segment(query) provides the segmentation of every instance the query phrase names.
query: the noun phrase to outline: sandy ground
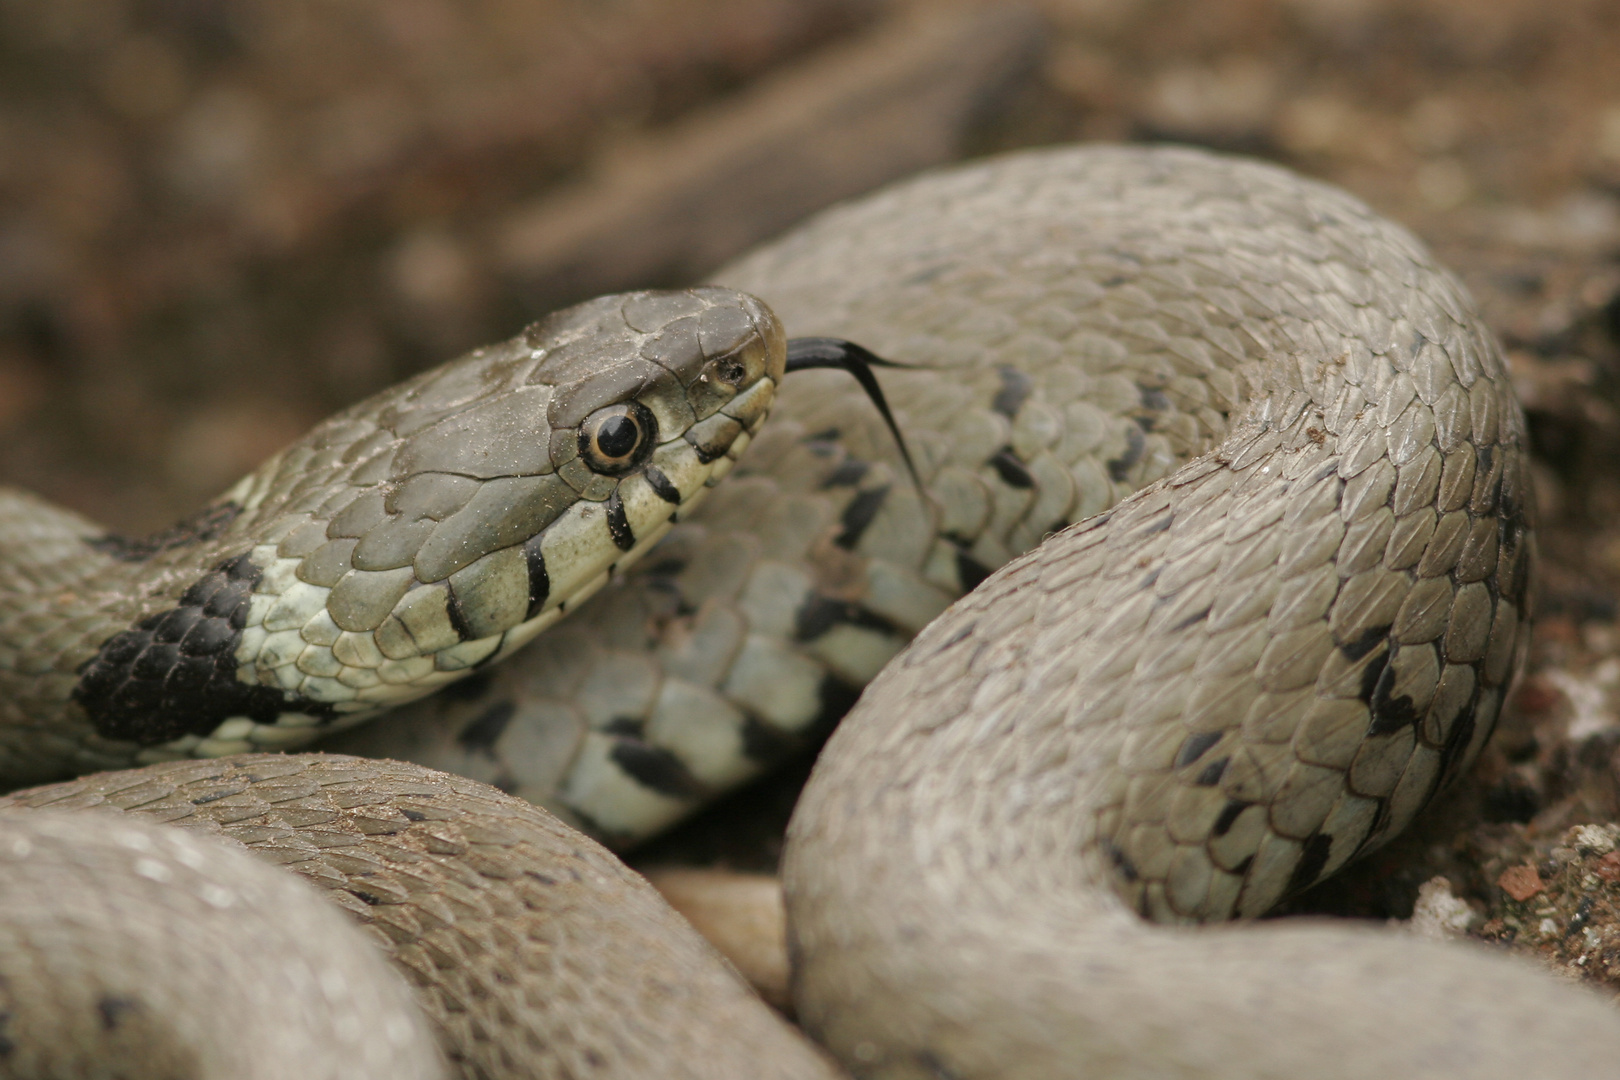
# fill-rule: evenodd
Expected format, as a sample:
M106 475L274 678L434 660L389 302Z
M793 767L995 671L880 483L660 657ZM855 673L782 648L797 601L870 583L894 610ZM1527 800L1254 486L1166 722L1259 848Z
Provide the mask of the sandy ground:
M1532 665L1480 766L1409 836L1295 906L1382 918L1409 916L1424 881L1439 920L1538 954L1620 992L1620 854L1610 822L1620 821L1620 470L1620 413L1620 7L1597 0L1059 0L967 11L865 0L635 0L605 5L489 0L354 0L338 9L309 0L13 0L0 7L0 480L28 485L132 533L156 529L191 509L330 410L588 292L689 280L818 206L930 164L1009 147L1075 139L1173 140L1256 154L1344 185L1424 237L1466 280L1509 350L1536 441L1543 563ZM717 806L640 858L770 867L803 765Z

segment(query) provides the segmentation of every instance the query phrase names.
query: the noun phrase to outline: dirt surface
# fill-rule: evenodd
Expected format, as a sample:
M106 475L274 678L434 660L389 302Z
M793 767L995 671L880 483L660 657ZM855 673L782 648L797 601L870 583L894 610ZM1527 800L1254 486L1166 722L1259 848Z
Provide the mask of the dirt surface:
M1421 885L1440 874L1469 908L1450 921L1620 989L1620 807L1620 220L1620 6L1594 0L1060 0L951 18L994 19L922 48L923 31L895 30L902 6L873 0L636 0L606 5L490 0L354 0L340 8L296 0L10 0L0 7L0 479L25 484L135 533L166 525L333 408L514 327L588 285L542 224L596 213L591 252L632 251L656 221L680 217L700 170L637 189L614 178L664 176L660 163L707 161L717 183L763 145L800 146L819 167L813 184L793 192L797 214L887 177L956 156L1069 139L1175 140L1260 155L1343 185L1418 232L1466 279L1509 351L1536 442L1543 562L1532 665L1480 766L1407 837L1295 906L1375 917L1409 916ZM770 866L802 767L712 809L642 857ZM685 259L607 259L588 291L687 279L788 222L733 199L726 244ZM613 197L667 211L614 230ZM853 124L876 100L895 118L890 127Z

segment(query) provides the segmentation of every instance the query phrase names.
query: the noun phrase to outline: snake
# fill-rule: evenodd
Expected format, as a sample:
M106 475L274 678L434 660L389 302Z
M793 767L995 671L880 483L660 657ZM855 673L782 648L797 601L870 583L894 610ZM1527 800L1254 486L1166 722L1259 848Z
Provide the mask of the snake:
M722 287L597 299L334 417L174 531L130 541L19 492L0 515L3 775L15 786L100 767L117 770L18 791L0 802L0 861L27 862L86 819L102 834L127 810L262 854L328 891L401 971L454 1073L466 1076L831 1076L995 1080L1059 1077L1587 1077L1607 1074L1620 1048L1620 1019L1597 998L1486 950L1336 922L1255 918L1390 838L1476 758L1527 648L1535 528L1525 429L1502 355L1459 283L1409 234L1343 192L1266 164L1184 148L1082 146L1027 151L931 173L825 213L714 275ZM779 1023L607 847L651 834L823 730L843 713L790 822L783 867L796 1012L816 1045ZM786 375L784 329L853 341L901 365L883 380L916 472L859 391L830 371ZM146 1007L155 962L83 1007L110 1037ZM430 1061L409 1008L373 1025L364 1061ZM445 691L326 744L403 760L277 753L441 684ZM149 836L101 860L176 879L191 865ZM63 860L89 865L92 842L66 839ZM18 1033L6 1012L0 1071Z

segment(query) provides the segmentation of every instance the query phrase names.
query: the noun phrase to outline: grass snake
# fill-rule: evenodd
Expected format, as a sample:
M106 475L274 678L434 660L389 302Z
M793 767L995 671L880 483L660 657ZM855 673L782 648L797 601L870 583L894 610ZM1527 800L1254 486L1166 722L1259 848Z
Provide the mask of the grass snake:
M1326 924L1185 928L1183 924L1250 918L1392 836L1479 752L1525 649L1533 538L1524 428L1501 355L1457 283L1407 234L1340 192L1260 164L1179 149L1077 148L1026 153L938 172L829 212L716 276L734 289L597 300L339 415L171 534L128 542L22 494L7 495L0 749L11 784L134 761L180 759L11 795L10 808L132 809L231 838L329 888L413 982L454 1069L467 1076L829 1076L832 1065L767 1013L629 871L518 794L613 842L635 840L759 769L863 695L825 749L791 826L784 866L798 1010L809 1031L856 1075L911 1078L1182 1077L1584 1077L1604 1074L1620 1045L1620 1020L1594 999L1484 952ZM761 427L782 368L782 331L752 293L796 333L847 337L910 367L883 378L924 485L914 489L881 422L835 375L795 375ZM422 766L309 756L203 757L281 746L473 670L472 689L339 736L343 748L412 759ZM157 975L138 963L135 979L64 1020L116 1035ZM0 860L34 859L74 818L0 815ZM362 1060L427 1060L408 1009L395 1009ZM485 668L597 588L596 601L510 665ZM605 333L627 359L604 370L586 364ZM320 1074L302 1063L261 1075Z

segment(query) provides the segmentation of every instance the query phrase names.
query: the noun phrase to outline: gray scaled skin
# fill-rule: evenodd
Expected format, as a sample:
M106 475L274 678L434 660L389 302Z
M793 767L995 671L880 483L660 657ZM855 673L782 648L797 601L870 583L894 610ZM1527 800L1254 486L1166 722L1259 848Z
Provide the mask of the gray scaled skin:
M767 414L785 363L781 327L760 302L727 289L604 297L551 315L516 337L418 376L325 421L185 523L155 537L128 541L23 492L0 490L0 784L17 784L134 763L296 746L454 682L521 647L642 555L729 470Z
M404 763L315 754L253 754L104 773L0 798L0 871L13 868L7 839L74 823L130 868L128 892L81 876L16 884L0 877L0 1000L21 999L29 1035L55 1030L84 1040L53 1051L87 1071L10 1073L0 1050L0 1078L125 1076L120 1054L151 1030L184 1032L202 1069L154 1074L207 1080L315 1080L354 1076L426 1080L440 1063L423 1031L435 1032L454 1076L470 1080L837 1080L838 1068L763 1003L731 968L639 875L538 807L471 780ZM186 854L213 848L258 873L198 886ZM104 1031L94 1002L107 992L139 1004L112 1010L128 1027ZM402 1040L396 1016L408 1006L406 981L427 1021ZM383 1068L373 1050L399 1044L414 1055L410 1067ZM180 853L171 876L141 860L170 850ZM308 929L316 916L348 934L336 943ZM106 854L69 848L58 857L76 864L106 860ZM367 976L383 978L382 1006L366 998ZM256 1072L236 1064L262 1052L269 1063ZM285 1064L301 1060L339 1064L298 1072ZM151 838L152 848L129 849L126 833ZM288 942L269 936L284 912ZM294 979L313 954L316 976ZM302 915L282 894L319 909ZM315 904L311 884L335 902ZM19 925L27 948L12 953Z
M0 1076L10 1080L370 1080L438 1080L448 1074L433 1034L404 981L349 919L305 883L246 853L236 844L136 818L83 813L0 813Z
M1054 359L1030 365L1032 404L1077 381L1118 389L1146 436L1161 432L1191 460L1007 566L928 627L873 683L825 748L791 822L784 866L796 1002L805 1026L861 1077L1026 1080L1057 1078L1582 1078L1612 1074L1620 1054L1620 1017L1593 996L1484 950L1320 923L1202 928L1159 926L1252 917L1388 839L1478 753L1527 641L1525 597L1533 552L1524 426L1500 352L1456 284L1410 236L1342 193L1271 167L1189 151L1097 148L1028 153L920 179L818 219L732 277L771 299L796 332L837 330L905 360L953 368L979 349ZM869 292L831 272L858 255L862 274L893 286Z

